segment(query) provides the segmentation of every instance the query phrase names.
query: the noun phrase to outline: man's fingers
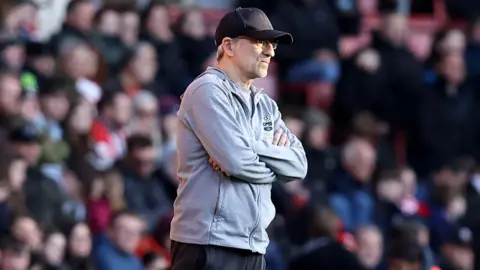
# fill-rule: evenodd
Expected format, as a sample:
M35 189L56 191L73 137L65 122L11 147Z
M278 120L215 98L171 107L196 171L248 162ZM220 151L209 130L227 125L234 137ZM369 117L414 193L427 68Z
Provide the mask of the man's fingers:
M287 134L283 133L279 141L278 146L286 146L288 139L288 138Z
M281 138L283 133L284 133L283 129L279 128L281 129L278 129L275 133L272 144L274 145L278 145L279 142Z

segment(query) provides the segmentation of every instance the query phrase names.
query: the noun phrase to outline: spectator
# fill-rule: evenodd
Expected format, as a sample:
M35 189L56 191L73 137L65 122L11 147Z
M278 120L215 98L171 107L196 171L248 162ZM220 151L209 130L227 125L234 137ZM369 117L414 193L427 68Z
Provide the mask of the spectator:
M437 74L438 72L438 64L443 56L448 53L464 53L466 45L466 38L464 33L460 29L454 28L450 28L439 32L436 34L429 59L427 59L427 73L425 78L427 83L434 84L438 78Z
M412 138L409 150L410 162L421 177L426 176L442 164L460 156L475 154L475 140L473 137L475 125L472 121L472 117L476 112L476 104L474 94L476 88L471 81L466 80L465 62L462 54L453 52L442 56L438 64L440 77L435 84L430 87L428 91L423 91L421 100L418 105L418 112L416 115L416 125L417 129L411 134ZM441 122L441 128L437 123Z
M95 114L94 108L85 98L78 98L76 102L74 102L66 119L64 125L64 140L68 143L70 151L66 163L68 168L74 172L83 183L87 183L92 180L89 174L93 170L93 166L87 161L87 156L91 149L89 136L94 118Z
M30 250L35 253L39 253L42 248L42 232L37 223L34 219L26 215L21 216L17 216L12 222L11 231L12 236L26 244L27 244Z
M26 163L24 160L8 155L4 155L0 160L0 194L0 234L8 232L12 221L15 216L27 214L27 211L25 203L25 195L22 190L26 177Z
M26 44L26 59L21 78L22 83L23 87L29 90L37 92L41 88L43 89L46 80L54 76L56 65L53 53L46 43L36 42L30 42Z
M122 157L126 151L126 139L125 128L130 120L132 112L131 101L126 94L120 92L106 91L97 105L99 114L92 126L90 133L90 138L93 143L93 152L89 157L91 163L97 170L104 170L110 168L114 163L114 162Z
M374 32L372 48L380 55L380 60L383 71L387 74L387 82L385 103L390 109L390 113L391 118L388 122L390 125L390 134L393 135L399 130L410 130L412 127L412 122L414 111L412 106L418 101L418 94L422 92L422 65L407 48L407 39L408 27L406 15L389 13L383 15L381 26L378 32Z
M97 74L98 68L96 55L94 51L88 46L88 44L79 39L70 38L65 40L60 48L58 52L60 61L58 65L61 70L61 75L63 75L67 78L74 82L83 79L91 78Z
M396 218L398 219L394 219L394 223L392 232L390 235L391 239L389 244L394 243L397 241L403 241L408 238L418 244L422 250L422 269L434 269L436 258L430 247L430 234L427 226L426 226L418 220L409 218L405 219L400 219Z
M328 1L290 0L280 2L272 18L272 22L276 28L289 32L295 37L295 42L290 46L279 46L276 58L279 63L281 68L280 72L281 76L292 82L316 82L325 81L334 83L339 77L340 68L337 53L338 49L339 31L335 15L327 2ZM320 35L310 31L305 31L305 29L316 29Z
M40 224L46 228L54 227L60 222L68 222L68 218L63 214L61 208L65 200L64 195L61 190L61 186L56 182L40 173L37 165L41 153L39 143L40 139L40 135L34 126L28 123L20 125L13 130L9 137L10 142L9 149L15 154L19 156L26 161L29 167L27 178L24 189L27 207L29 211Z
M422 262L423 260L422 255L422 251L420 245L416 242L412 240L408 239L397 239L389 248L388 255L389 269L395 270L408 269L414 270L418 270L422 269Z
M351 269L359 270L364 269L354 254L345 249L342 244L336 241L336 237L339 227L339 220L332 210L325 208L314 207L307 212L309 212L307 225L309 238L309 241L302 246L290 264L289 269L293 270L326 269L324 270L335 269Z
M59 49L66 40L74 38L83 42L90 42L92 33L94 16L94 7L91 0L74 0L70 1L67 7L65 21L62 28L60 32L53 36L50 42L52 47L55 52L59 52Z
M120 29L123 31L120 31L120 37L123 43L126 47L131 49L137 42L139 37L140 22L140 18L138 13L133 10L126 10L121 13L120 24Z
M137 256L141 258L147 259L152 256L152 254L158 258L161 258L168 267L171 263L170 248L170 242L171 242L169 234L170 232L171 222L173 218L173 211L164 215L160 221L152 236L146 236L141 239L136 251Z
M120 64L126 49L122 43L120 36L120 32L123 31L120 22L120 14L116 9L105 7L96 13L95 18L95 32L93 36L93 43L99 51L108 66L109 70L114 70Z
M193 78L188 78L188 71L183 59L181 57L181 53L175 36L171 29L171 23L168 15L168 11L166 6L158 2L152 2L145 10L141 17L142 19L142 28L141 39L150 42L155 46L157 54L157 63L159 63L159 69L157 75L157 80L161 81L165 81L170 93L175 96L180 96Z
M470 270L474 269L474 256L472 248L472 233L469 228L463 227L453 229L449 236L443 244L441 248L441 261L440 265L441 269L449 270L452 269L461 269Z
M45 233L44 245L42 251L42 259L43 263L42 264L43 268L49 269L64 270L68 269L63 263L65 253L66 243L66 239L64 235L59 231L53 231Z
M160 81L155 81L155 74L157 73L158 63L155 61L156 57L156 52L154 47L148 42L139 42L131 50L124 55L121 63L119 73L112 77L105 83L105 87L108 88L122 91L131 97L133 97L144 89L148 89L156 95L161 96L166 94Z
M353 139L346 143L343 150L341 158L342 166L331 180L329 186L330 195L329 202L332 207L343 222L347 231L352 231L360 225L366 225L372 223L373 219L373 195L369 189L369 185L375 166L376 155L372 146L368 141L361 139Z
M120 212L111 218L109 237L100 243L94 252L94 259L98 270L139 270L144 269L140 260L134 256L135 249L139 241L144 228L143 220L135 214L128 212Z
M371 113L376 117L391 124L391 109L388 105L389 100L388 93L388 82L387 74L384 69L384 64L381 60L379 53L373 49L368 48L355 55L350 63L345 64L344 72L337 86L332 115L337 129L340 134L349 132L348 129L353 120L354 116L363 111L367 111Z
M383 239L382 235L380 231L377 227L373 226L362 226L357 229L355 235L357 246L357 255L362 265L367 269L377 269L381 262L383 253Z
M304 145L308 162L314 166L310 166L304 184L312 194L311 197L318 202L323 202L320 200L324 200L327 190L327 184L333 174L338 168L338 155L337 150L333 147L329 146L329 141L328 134L330 127L330 119L322 111L309 110L305 115L306 128L304 138L305 143Z
M176 33L180 49L181 49L181 57L185 60L189 73L189 77L194 78L204 71L206 62L210 56L212 56L215 52L215 44L212 42L213 38L208 33L203 15L200 10L190 10L181 15L181 16L176 23Z
M71 227L67 233L68 241L68 246L65 260L66 264L70 270L92 270L94 269L90 259L92 247L92 237L89 227L84 223L76 223Z
M19 75L24 65L26 56L25 51L25 46L22 41L17 38L13 37L5 37L0 39L0 66L8 69L14 72Z
M151 137L154 144L155 149L157 149L157 159L160 161L162 157L162 144L163 144L161 131L158 126L160 123L159 116L160 114L158 101L156 97L151 93L147 91L142 91L135 96L132 101L134 114L129 127L129 134L135 134L146 135Z
M37 38L35 31L37 27L37 22L38 6L32 1L3 1L6 3L1 8L5 10L6 15L2 23L2 28L0 28L0 32L20 38L23 40L33 40Z
M64 167L64 163L67 159L69 154L69 146L64 140L63 128L61 124L65 119L70 109L70 103L68 97L68 85L58 80L49 80L44 86L39 93L39 99L42 112L35 120L35 124L38 129L45 134L42 139L42 154L40 158L41 166L41 170L43 174L52 179L60 182Z
M172 210L172 206L173 202L169 200L169 198L160 179L155 178L154 172L156 157L156 150L151 139L147 136L137 135L133 135L128 140L128 153L120 168L124 180L125 188L125 197L128 209L139 213L146 222L148 231L154 230L160 219L166 212Z
M0 70L0 143L3 147L7 143L9 130L13 127L13 124L20 113L20 98L22 93L21 86L18 80L18 76L11 72L7 70Z
M2 243L1 254L2 256L0 262L0 266L2 270L28 270L31 260L30 250L29 250L28 246L20 241L13 238L9 238L11 239L6 240Z
M93 234L97 235L97 234L105 232L108 227L108 225L113 213L126 209L126 203L124 197L124 193L125 193L123 180L121 174L115 171L107 171L95 177L91 183L90 189L88 193L89 198L87 202L88 216L88 222Z

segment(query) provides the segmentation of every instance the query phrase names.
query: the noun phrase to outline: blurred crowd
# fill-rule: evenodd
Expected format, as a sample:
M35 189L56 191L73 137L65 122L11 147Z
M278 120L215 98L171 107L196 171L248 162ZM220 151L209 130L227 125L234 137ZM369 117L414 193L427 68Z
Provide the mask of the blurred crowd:
M474 212L480 205L480 19L480 2L472 0L444 1L448 17L463 20L468 26L446 26L436 30L428 59L418 58L407 44L410 12L430 14L435 11L434 1L379 0L375 8L380 16L380 27L368 32L371 42L347 57L340 50L340 38L362 34L361 0L238 0L221 2L233 5L260 7L269 15L275 27L293 34L294 44L277 48L272 75L281 87L267 90L277 92L285 86L301 89L303 85L317 84L335 94L329 106L311 107L279 93L278 99L287 127L301 139L307 152L309 171L305 181L272 185L272 198L278 213L269 230L271 242L266 254L267 270L350 269L435 269L468 270L480 268L480 216ZM172 1L96 1L86 0L56 1L2 0L0 4L0 162L0 270L103 270L170 269L169 232L177 186L175 128L180 97L187 85L207 67L215 64L215 47L211 27L200 8ZM59 25L46 39L37 35L42 28L38 13L63 2L63 16L51 15L44 23ZM205 6L214 5L215 1L202 0Z

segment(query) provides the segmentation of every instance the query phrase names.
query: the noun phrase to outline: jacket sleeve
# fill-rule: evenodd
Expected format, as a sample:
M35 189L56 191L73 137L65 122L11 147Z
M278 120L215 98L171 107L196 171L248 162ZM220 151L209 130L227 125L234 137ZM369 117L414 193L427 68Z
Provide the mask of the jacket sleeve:
M206 83L186 94L183 99L179 112L179 119L191 128L209 155L220 167L222 171L231 177L248 182L256 184L265 184L274 182L276 177L273 171L267 167L265 163L260 161L258 156L251 147L252 139L245 135L236 121L235 113L227 96L219 87L213 83Z
M279 180L286 181L300 180L304 179L307 173L308 167L306 156L303 146L299 139L295 135L290 132L281 118L281 114L279 111L277 106L273 100L270 100L274 108L274 124L275 130L282 129L288 134L291 143L289 147L284 147L273 145L272 142L263 140L257 141L253 144L253 149L259 156L261 161L265 162L270 169L276 174Z

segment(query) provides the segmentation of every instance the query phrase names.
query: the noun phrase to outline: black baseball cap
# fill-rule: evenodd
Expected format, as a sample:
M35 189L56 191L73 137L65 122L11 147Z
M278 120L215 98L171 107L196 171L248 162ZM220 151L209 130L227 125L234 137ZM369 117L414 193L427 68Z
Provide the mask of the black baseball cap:
M290 44L293 42L293 38L291 34L284 31L274 30L272 25L266 14L261 10L257 8L237 8L223 16L218 25L215 34L215 45L220 45L225 37L236 38L234 37L244 36L259 40L274 40L280 43L286 44Z

